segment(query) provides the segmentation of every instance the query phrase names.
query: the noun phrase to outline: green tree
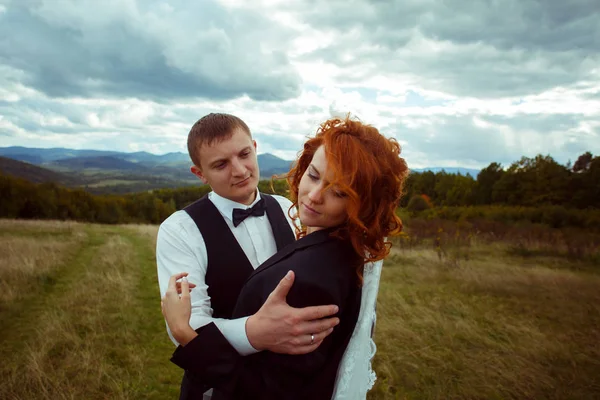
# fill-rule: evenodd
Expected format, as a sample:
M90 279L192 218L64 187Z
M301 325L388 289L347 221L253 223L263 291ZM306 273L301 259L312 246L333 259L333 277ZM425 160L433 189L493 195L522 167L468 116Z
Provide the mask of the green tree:
M572 171L577 173L579 172L583 172L587 171L590 167L593 159L593 157L592 153L588 151L580 156L578 158L572 168Z
M491 204L493 200L493 193L494 185L501 179L505 172L500 164L493 161L490 165L482 169L477 176L474 198L477 204L485 205L486 204Z
M475 192L476 182L469 174L465 176L458 174L453 176L453 184L446 196L445 205L452 206L462 206L473 205Z

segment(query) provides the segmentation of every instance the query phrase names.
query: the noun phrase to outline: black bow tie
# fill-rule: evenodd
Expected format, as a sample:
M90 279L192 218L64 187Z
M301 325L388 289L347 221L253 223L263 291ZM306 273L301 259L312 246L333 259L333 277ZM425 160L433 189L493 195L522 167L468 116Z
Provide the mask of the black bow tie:
M235 228L248 217L251 216L260 216L264 215L265 211L265 204L264 199L261 198L253 207L246 209L233 208L233 222Z

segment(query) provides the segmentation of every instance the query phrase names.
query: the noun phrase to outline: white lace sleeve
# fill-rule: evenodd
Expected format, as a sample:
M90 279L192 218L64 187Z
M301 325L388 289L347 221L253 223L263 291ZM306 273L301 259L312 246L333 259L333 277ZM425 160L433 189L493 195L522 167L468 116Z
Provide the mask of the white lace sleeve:
M362 292L361 305L357 323L350 341L339 366L332 400L352 400L365 399L367 392L374 386L376 375L371 366L372 359L376 351L376 346L372 338L372 334L376 320L376 304L383 261L365 264Z

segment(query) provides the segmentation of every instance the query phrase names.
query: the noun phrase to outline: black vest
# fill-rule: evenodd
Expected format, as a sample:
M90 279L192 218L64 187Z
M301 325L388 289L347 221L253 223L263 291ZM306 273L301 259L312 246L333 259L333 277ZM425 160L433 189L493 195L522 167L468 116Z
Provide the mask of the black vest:
M233 234L215 205L205 196L184 208L196 224L206 244L208 264L205 279L207 285L213 311L213 318L222 318L231 319L234 307L243 285L254 269ZM260 193L261 198L265 199L266 213L271 226L278 251L295 240L294 234L279 203L272 196Z

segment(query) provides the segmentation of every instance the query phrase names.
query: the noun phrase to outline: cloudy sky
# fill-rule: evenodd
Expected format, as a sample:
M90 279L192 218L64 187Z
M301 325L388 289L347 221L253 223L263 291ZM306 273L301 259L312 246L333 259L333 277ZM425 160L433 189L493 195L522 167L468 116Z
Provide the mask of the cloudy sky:
M349 112L399 140L410 167L443 166L484 167L494 160L507 165L523 156L549 154L563 164L584 152L600 153L600 2L596 0L251 0L156 1L152 0L0 0L0 146L89 148L162 153L185 150L185 142L190 126L205 113L218 111L236 114L247 122L257 140L259 153L269 152L292 160L306 136L328 117Z

